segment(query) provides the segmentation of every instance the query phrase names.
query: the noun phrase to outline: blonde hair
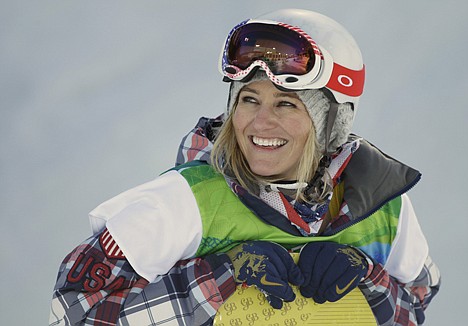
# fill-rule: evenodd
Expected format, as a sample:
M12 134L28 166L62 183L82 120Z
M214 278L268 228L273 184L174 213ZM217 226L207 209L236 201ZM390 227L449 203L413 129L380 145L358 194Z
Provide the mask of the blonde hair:
M212 165L218 172L235 178L239 183L243 187L252 193L256 193L258 183L271 183L281 181L277 178L259 176L252 172L247 161L242 152L237 141L234 129L233 120L233 115L237 106L237 100L230 113L216 137L211 154L211 159ZM318 167L321 155L317 141L315 128L312 122L304 148L303 154L299 162L296 178L297 182L302 182L309 183L314 175ZM296 193L296 200L307 202L311 199L304 192L305 188Z

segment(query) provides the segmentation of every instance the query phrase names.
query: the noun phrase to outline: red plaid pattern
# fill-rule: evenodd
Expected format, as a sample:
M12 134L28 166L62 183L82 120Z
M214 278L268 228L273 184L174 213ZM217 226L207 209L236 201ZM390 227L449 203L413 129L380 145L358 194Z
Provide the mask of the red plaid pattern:
M409 284L402 284L390 276L386 271L381 264L375 264L371 273L359 286L367 299L379 325L411 326L423 324L425 318L424 311L428 304L437 293L440 285L440 278L439 271L430 258L428 258L422 271L415 281Z

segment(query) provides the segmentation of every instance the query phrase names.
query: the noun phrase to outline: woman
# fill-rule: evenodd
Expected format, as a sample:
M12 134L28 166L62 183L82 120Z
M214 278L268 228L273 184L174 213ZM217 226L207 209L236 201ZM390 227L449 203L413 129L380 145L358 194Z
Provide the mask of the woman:
M428 247L406 193L420 178L419 172L394 160L363 139L349 133L364 85L364 67L359 49L354 40L344 28L329 18L310 11L284 10L241 23L229 33L220 61L220 71L231 84L228 106L223 118L201 120L192 133L184 139L176 167L150 182L125 192L98 206L89 214L94 235L74 250L62 263L54 293L50 324L99 323L147 324L179 321L197 325L211 323L216 311L239 283L257 286L266 294L273 308L281 308L283 301L295 300L289 283L300 286L301 294L319 303L338 300L358 286L366 297L379 325L410 325L423 323L425 308L437 292L440 280L438 271L428 255ZM295 265L286 250L300 250L299 263Z

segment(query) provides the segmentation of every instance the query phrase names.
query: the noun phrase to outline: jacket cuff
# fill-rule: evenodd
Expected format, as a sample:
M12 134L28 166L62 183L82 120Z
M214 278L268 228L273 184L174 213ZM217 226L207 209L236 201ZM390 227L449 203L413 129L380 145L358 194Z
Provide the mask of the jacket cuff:
M228 298L234 293L236 288L236 284L234 278L234 269L231 261L228 256L224 253L217 253L206 256L204 259L210 266L216 283L220 292L221 296L224 302Z
M359 284L360 289L367 289L370 291L374 291L380 284L389 282L388 277L388 275L383 268L384 267L380 264L375 264L372 271L368 277Z

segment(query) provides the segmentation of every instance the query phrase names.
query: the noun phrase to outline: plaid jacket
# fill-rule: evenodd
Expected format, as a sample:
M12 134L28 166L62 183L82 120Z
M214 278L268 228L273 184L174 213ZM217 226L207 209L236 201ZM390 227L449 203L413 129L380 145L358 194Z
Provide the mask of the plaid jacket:
M166 274L150 283L136 274L117 246L106 229L101 233L89 238L67 255L61 264L53 296L49 325L210 325L218 308L235 289L230 261L226 255L213 255L206 258L181 261Z
M88 239L68 255L61 264L53 296L50 318L50 325L211 325L219 305L234 292L235 286L232 266L228 258L223 254L209 256L204 259L197 258L181 261L166 274L158 277L154 282L150 283L136 274L108 232L104 231ZM371 266L369 275L359 286L368 301L379 325L418 325L424 323L424 311L438 291L440 283L439 269L428 257L418 277L408 284L402 284L388 274L382 265L376 262ZM213 126L208 119L202 119L203 126L198 126L186 137L181 145L182 153L178 157L178 163L195 159L208 159L211 143L206 140L207 127Z

